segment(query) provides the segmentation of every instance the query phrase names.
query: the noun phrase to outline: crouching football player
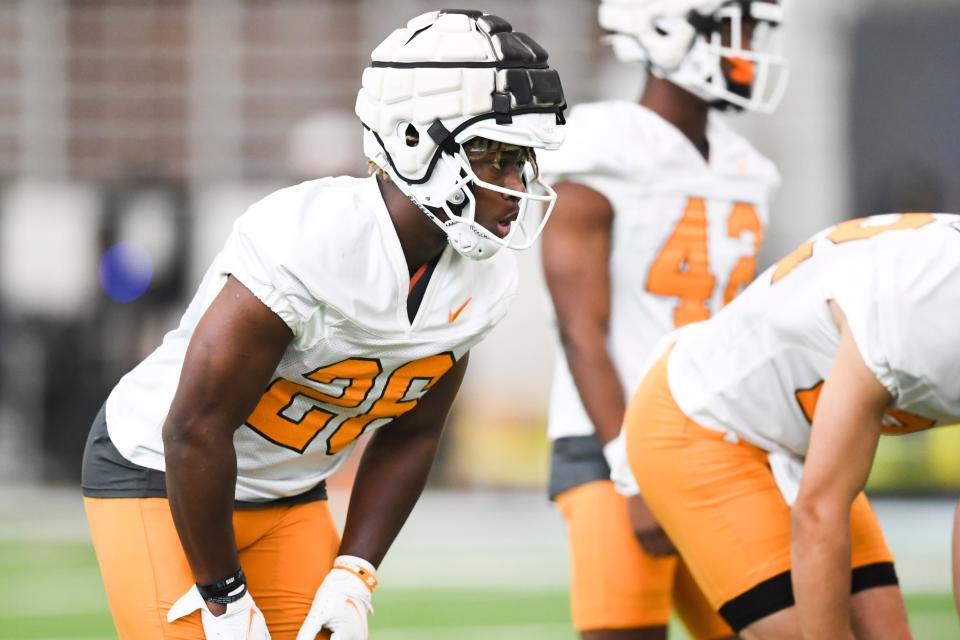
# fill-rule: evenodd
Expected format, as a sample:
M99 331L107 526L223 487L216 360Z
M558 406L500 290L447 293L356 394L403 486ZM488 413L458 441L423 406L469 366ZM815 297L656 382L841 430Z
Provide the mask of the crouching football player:
M116 627L121 638L313 638L325 628L339 640L365 640L377 568L419 496L436 451L444 421L465 372L469 351L503 318L518 282L513 257L502 248L529 248L543 227L527 215L531 201L547 202L544 222L556 196L537 182L534 148L555 148L562 140L563 91L542 47L495 15L451 10L425 13L391 34L373 53L355 107L364 127L364 149L377 171L369 179L325 178L278 191L252 206L238 221L179 324L150 356L120 380L94 423L84 456L83 478L86 512ZM361 460L341 542L326 505L324 480L338 468L363 433L373 434Z

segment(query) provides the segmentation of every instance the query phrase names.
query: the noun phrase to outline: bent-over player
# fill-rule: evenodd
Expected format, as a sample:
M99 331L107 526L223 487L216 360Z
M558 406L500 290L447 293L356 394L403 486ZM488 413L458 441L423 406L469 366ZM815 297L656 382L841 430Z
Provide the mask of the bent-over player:
M960 408L960 215L912 213L877 216L845 222L819 233L769 269L713 319L678 330L668 351L651 368L627 408L624 431L630 466L648 505L682 555L710 602L744 638L873 638L909 638L907 619L890 552L863 492L880 435L906 433L958 421Z

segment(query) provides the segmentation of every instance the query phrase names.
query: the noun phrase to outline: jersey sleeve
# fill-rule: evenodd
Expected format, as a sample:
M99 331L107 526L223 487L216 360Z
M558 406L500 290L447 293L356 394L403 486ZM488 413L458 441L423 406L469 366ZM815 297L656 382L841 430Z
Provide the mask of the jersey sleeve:
M837 296L837 301L843 311L862 357L877 379L901 405L921 402L938 393L945 383L960 379L960 357L953 345L960 344L960 324L956 320L956 310L960 304L960 289L955 284L960 281L960 234L940 228L916 232L893 233L877 239L872 270L859 265L860 281L868 284L858 287L847 284Z
M901 239L890 235L879 240L880 280L878 284L876 318L879 335L897 392L896 398L903 404L928 403L932 396L944 395L934 401L936 405L956 404L955 394L960 378L960 322L956 321L960 301L960 233L939 225L904 235ZM901 250L892 250L898 244Z
M892 346L888 337L892 332L888 324L889 318L883 318L881 310L887 304L881 305L878 297L880 282L879 272L873 268L874 262L873 258L865 259L862 254L857 256L858 260L838 260L832 265L829 286L830 292L827 298L835 301L843 313L862 359L874 376L896 400L900 394L898 380L890 360Z
M227 243L226 258L223 269L224 275L232 275L287 324L296 339L302 338L306 321L317 309L318 303L296 271L297 261L289 259L308 248L300 246L305 242L305 231L302 227L302 212L305 207L302 187L292 187L274 193L253 205L236 222Z

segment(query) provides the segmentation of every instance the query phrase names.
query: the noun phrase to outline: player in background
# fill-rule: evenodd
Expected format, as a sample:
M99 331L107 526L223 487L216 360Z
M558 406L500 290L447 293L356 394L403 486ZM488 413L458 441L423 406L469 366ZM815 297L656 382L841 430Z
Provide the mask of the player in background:
M715 115L720 110L772 112L784 89L787 67L771 37L781 22L781 8L773 2L602 0L598 14L620 60L645 64L646 81L640 103L613 101L579 105L572 112L563 149L541 155L541 168L556 185L558 206L543 241L545 276L553 301L561 344L550 403L549 436L553 444L550 492L566 519L571 555L571 600L574 625L584 640L664 638L672 601L695 638L719 638L732 633L707 605L640 497L627 502L614 489L602 447L619 433L627 398L642 378L641 366L655 341L675 327L712 316L753 278L771 199L780 179L776 167Z
M463 378L470 350L502 319L516 290L516 266L509 249L530 247L543 227L527 215L532 200L545 202L548 216L556 195L550 190L528 191L539 183L533 149L554 148L561 142L564 102L558 74L547 66L547 51L501 18L475 11L444 10L425 13L395 31L374 50L356 101L366 153L376 171L370 178L322 178L275 192L241 215L177 328L168 334L159 348L119 381L94 424L84 456L83 481L86 511L114 619L121 638L312 639L325 628L338 640L365 640L377 568L423 489L451 403ZM360 435L371 433L352 492L342 541L327 509L324 480L346 459Z
M863 491L881 433L902 434L960 420L960 219L955 214L890 214L848 221L821 232L762 274L744 293L712 319L677 331L669 354L658 358L629 404L623 428L629 462L644 497L710 601L741 636L748 639L910 638L905 609L890 553Z

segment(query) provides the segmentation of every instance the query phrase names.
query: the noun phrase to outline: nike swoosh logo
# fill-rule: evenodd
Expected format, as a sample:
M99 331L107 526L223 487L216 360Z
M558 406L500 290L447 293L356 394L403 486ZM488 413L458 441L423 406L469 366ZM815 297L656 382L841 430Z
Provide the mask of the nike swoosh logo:
M350 605L356 613L359 618L365 620L366 616L364 615L353 601L349 599L345 599L346 604Z
M468 305L472 301L472 297L469 297L461 306L454 311L448 312L448 323L454 323L458 317L461 313Z

